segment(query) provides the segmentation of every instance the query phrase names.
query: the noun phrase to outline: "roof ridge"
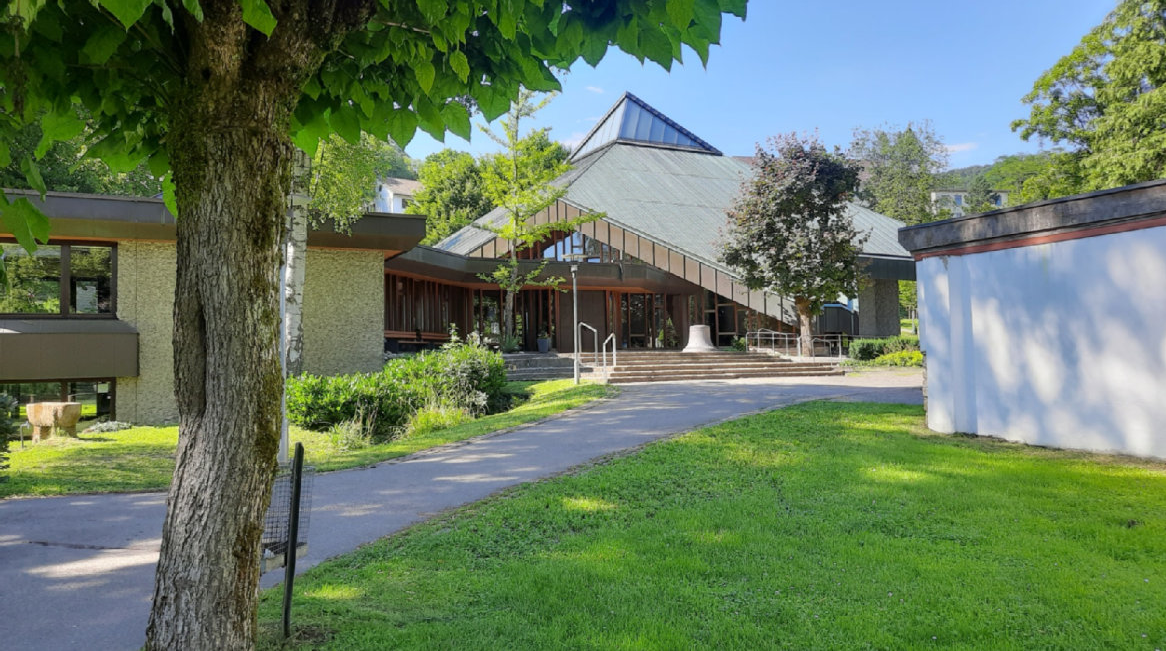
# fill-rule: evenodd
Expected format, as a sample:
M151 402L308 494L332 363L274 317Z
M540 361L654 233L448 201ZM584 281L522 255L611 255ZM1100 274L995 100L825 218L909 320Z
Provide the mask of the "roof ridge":
M572 152L570 160L582 160L594 152L619 142L642 146L655 146L690 151L696 151L722 157L722 152L674 120L629 91L625 91L586 134ZM649 115L648 121L626 107L633 103L638 112ZM635 133L644 129L646 124L647 136L636 137ZM594 146L593 142L602 135L606 139ZM652 121L660 125L658 131ZM635 116L633 121L629 122L629 116Z

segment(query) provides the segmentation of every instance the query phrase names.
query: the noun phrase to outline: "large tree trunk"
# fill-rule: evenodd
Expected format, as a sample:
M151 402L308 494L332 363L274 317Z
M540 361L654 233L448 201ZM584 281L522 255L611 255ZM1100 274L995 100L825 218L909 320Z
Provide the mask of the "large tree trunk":
M288 136L290 118L306 75L317 68L322 56L292 15L269 40L260 41L241 21L238 3L205 3L205 20L187 25L190 39L187 78L171 113L169 150L179 206L174 340L175 386L181 423L176 468L169 494L146 646L150 649L250 649L255 644L259 546L279 441L283 384L280 368L278 274L283 251L292 149Z
M797 297L795 300L795 304L798 315L799 325L799 348L803 356L813 356L812 317L811 305L808 299Z

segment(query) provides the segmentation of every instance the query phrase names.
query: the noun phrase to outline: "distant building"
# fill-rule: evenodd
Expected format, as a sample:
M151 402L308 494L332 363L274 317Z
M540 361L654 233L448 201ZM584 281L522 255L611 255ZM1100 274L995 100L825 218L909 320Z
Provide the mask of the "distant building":
M935 212L946 208L952 212L951 217L958 218L975 211L968 209L968 191L960 189L941 189L930 192L931 199ZM1008 205L1008 191L1000 190L993 190L992 202L998 208L1002 208Z
M374 208L375 212L403 214L407 206L412 203L414 194L422 188L422 184L416 180L397 178L383 178L378 185L377 197Z

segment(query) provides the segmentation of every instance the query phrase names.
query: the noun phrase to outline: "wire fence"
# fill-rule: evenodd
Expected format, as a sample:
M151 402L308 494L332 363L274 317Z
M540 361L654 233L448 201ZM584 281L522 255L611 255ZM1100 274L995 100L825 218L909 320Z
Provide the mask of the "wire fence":
M292 503L292 488L293 476L291 463L280 465L273 484L271 501L264 519L264 532L261 539L262 554L265 559L281 556L286 557L290 532L289 528ZM312 486L315 468L304 466L301 482L300 510L297 547L306 545L310 521Z

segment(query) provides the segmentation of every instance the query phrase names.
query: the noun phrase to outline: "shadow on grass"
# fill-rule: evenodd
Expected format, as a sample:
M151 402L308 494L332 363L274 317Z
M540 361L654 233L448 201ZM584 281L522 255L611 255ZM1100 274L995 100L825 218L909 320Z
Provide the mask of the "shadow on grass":
M857 403L812 403L701 430L587 471L513 490L321 565L297 580L296 622L326 635L307 644L331 648L423 648L670 647L764 648L911 647L933 644L1002 648L1160 647L1166 640L1166 615L1158 606L1166 567L1166 465L1134 459L1049 450L990 440L937 435L923 430L921 408ZM264 594L261 619L277 617L278 593Z

